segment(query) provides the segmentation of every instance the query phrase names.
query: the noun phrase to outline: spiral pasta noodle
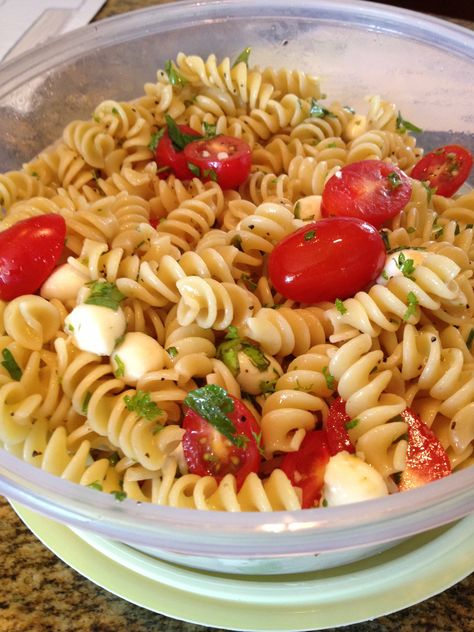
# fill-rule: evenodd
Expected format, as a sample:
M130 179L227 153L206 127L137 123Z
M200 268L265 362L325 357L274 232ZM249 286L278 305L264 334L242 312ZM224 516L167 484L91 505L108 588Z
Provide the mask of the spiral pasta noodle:
M97 105L90 119L70 121L58 140L16 171L0 174L0 232L28 218L59 214L66 222L66 243L61 263L36 291L0 301L0 444L12 454L59 477L122 498L174 507L233 512L296 510L306 506L299 470L291 476L288 457L298 456L310 437L329 432L333 407L340 401L345 404L345 451L378 476L386 493L396 492L410 459L410 427L405 410L417 413L440 444L453 470L474 465L474 194L470 191L446 197L410 176L422 154L414 135L405 129L397 106L378 95L368 95L364 112L336 102L325 103L318 78L298 70L249 66L247 50L235 60L181 53L164 65L131 103L108 98ZM324 214L323 193L329 179L349 164L373 159L401 168L408 176L412 192L403 209L380 229L387 248L387 262L378 280L344 300L306 304L285 298L273 285L268 260L279 242ZM206 143L224 134L247 142L250 154L247 177L234 187L224 187L215 170L205 173L188 161L189 179L181 179L156 159L156 148L166 132L175 153L182 151L180 135L193 131ZM203 392L228 396L235 408L225 411L246 429L236 437L217 424L200 437L201 470L191 463L189 439L201 414L191 404ZM257 465L240 475L243 455L251 445ZM98 308L83 322L77 314ZM230 157L221 147L221 162Z

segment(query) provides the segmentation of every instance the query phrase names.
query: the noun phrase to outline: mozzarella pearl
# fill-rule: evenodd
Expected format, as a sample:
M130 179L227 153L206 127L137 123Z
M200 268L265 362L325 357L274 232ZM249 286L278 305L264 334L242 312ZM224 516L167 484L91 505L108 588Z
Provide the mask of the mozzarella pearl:
M111 362L114 373L118 372L120 376L126 384L135 385L146 373L163 369L166 365L166 359L167 353L159 343L152 337L142 332L128 332L120 343L113 351L111 355Z
M371 499L388 495L388 488L383 478L377 470L360 458L345 451L341 451L330 458L325 471L323 493L327 506L337 506Z
M100 355L110 355L115 347L116 340L122 336L126 329L126 321L124 313L121 308L115 310L102 306L82 303L76 306L65 319L65 331L71 335L77 347L84 351L86 351Z

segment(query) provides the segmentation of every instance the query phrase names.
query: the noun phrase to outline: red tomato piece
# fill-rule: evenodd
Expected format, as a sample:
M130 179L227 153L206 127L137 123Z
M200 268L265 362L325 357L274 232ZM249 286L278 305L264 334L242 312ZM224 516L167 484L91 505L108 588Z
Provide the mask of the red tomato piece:
M450 474L452 470L448 455L436 436L424 422L412 410L408 408L400 414L408 426L408 445L406 465L405 469L402 473L399 486L400 491L404 491L424 485L430 482L444 477Z
M161 177L166 177L173 173L179 180L188 180L196 176L192 173L187 164L188 161L183 150L177 149L172 141L167 128L159 141L155 151L155 160L160 171ZM185 135L200 138L200 134L188 126L182 125L178 125L179 131Z
M305 303L316 303L322 301L333 301L337 298L343 299L353 295L375 281L383 267L386 259L386 253L382 238L373 226L356 218L346 217L334 217L323 219L297 230L278 243L269 257L268 268L270 278L275 289L288 299Z
M354 217L367 221L378 229L386 222L398 214L406 205L410 199L412 187L409 177L396 166L377 160L366 160L346 165L329 179L323 190L321 211L324 217L337 216Z
M456 145L450 145L438 148L427 154L416 163L411 172L411 177L429 183L430 187L434 188L437 194L448 197L453 195L467 179L471 170L473 163L473 159L472 155L466 148Z
M315 430L307 433L297 451L287 453L284 458L281 467L293 485L302 489L302 508L308 508L317 506L320 500L323 486L325 469L330 457L326 432L321 430Z
M346 411L345 402L342 398L338 397L330 406L327 418L325 423L328 445L331 457L341 451L346 451L350 453L354 453L355 449L349 437L346 423L350 422L350 418Z
M244 447L239 447L235 445L195 411L187 407L182 425L185 430L182 442L184 454L190 472L202 476L210 475L220 480L227 474L233 474L236 478L238 490L249 473L258 471L261 459L258 445L260 430L258 423L243 402L229 395L234 403L234 410L226 415L234 424L236 431L236 436L244 435L246 439Z
M9 301L23 294L31 294L38 290L54 269L63 251L66 233L66 223L62 216L55 214L46 214L28 218L18 222L4 231L0 232L0 300Z
M251 148L243 139L222 135L218 135L212 138L200 140L188 144L183 150L188 164L194 165L199 171L199 176L203 181L214 180L224 189L232 189L237 187L246 180L250 172L252 161Z

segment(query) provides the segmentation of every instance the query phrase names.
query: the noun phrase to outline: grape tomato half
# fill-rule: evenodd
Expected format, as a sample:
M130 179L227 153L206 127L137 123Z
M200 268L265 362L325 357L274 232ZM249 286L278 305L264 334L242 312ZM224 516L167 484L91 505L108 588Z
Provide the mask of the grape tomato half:
M473 158L470 152L466 148L456 145L448 145L437 149L427 154L416 163L411 172L411 177L428 183L430 187L434 189L437 194L448 197L453 195L462 185L467 180L473 164Z

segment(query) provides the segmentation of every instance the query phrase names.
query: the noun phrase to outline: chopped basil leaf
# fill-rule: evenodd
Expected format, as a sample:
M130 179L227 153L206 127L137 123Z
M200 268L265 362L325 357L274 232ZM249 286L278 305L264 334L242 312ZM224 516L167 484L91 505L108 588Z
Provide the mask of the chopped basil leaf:
M178 354L178 350L176 347L172 346L166 349L166 350L169 355L171 358L175 358Z
M322 373L325 379L327 387L330 390L334 390L335 386L335 378L329 371L329 367L327 366L322 368Z
M413 273L415 269L414 260L409 258L409 259L406 258L403 252L400 252L398 257L396 261L395 260L396 265L403 275L408 278L413 279Z
M184 149L184 147L190 143L202 138L202 136L196 133L195 135L189 134L182 132L178 125L170 115L166 114L165 118L167 126L168 134L172 143L176 150L180 151Z
M265 457L265 453L262 446L262 430L258 435L255 431L251 431L251 434L254 439L258 449L260 456Z
M250 275L246 273L242 273L241 278L240 276L241 279L249 290L253 291L257 289L257 285L253 280Z
M126 298L125 295L120 292L115 284L107 281L93 281L85 285L91 289L90 294L84 302L88 304L96 305L106 307L111 309L117 311L122 300Z
M83 414L83 415L87 415L88 407L92 394L90 391L87 391L87 392L82 403L81 410Z
M427 181L421 181L422 186L424 187L427 193L427 202L429 203L431 200L433 194L436 190L436 188L431 187L429 182Z
M231 372L234 377L238 376L240 372L240 365L238 355L238 349L240 345L240 341L229 341L221 344L218 348L216 356L219 359L224 363Z
M192 173L197 177L200 178L201 176L201 171L199 167L193 163L188 161L187 166Z
M391 189L393 190L400 186L401 186L402 182L400 175L395 171L391 171L387 176Z
M401 112L399 110L396 121L396 126L397 130L401 133L405 133L406 131L410 131L416 133L421 133L423 130L412 123L402 118Z
M240 339L239 333L237 327L233 325L230 325L227 330L225 337L226 340L231 340Z
M410 317L416 314L417 307L419 303L417 298L415 294L414 293L410 291L407 296L408 307L403 317L404 320L409 320Z
M469 350L471 349L472 344L474 340L474 328L471 328L467 338L466 341L466 345Z
M310 114L311 117L322 118L326 116L332 118L336 118L335 114L334 114L322 105L318 103L316 99L313 98L311 99Z
M119 462L120 458L119 454L116 452L113 453L107 457L111 465L115 465Z
M103 487L102 484L97 481L95 481L87 485L87 487L100 491L103 491Z
M163 411L158 407L156 403L151 400L150 393L139 390L132 396L126 395L124 397L125 406L129 411L137 413L137 415L144 418L149 421L153 421L158 417L162 415Z
M347 430L353 429L354 428L358 425L360 421L358 418L355 418L344 423Z
M202 174L204 178L209 178L212 182L217 182L218 178L217 173L214 169L210 168L208 169L204 169Z
M216 124L213 124L205 122L203 123L204 131L204 135L206 139L214 138L215 137L217 132L217 128Z
M11 378L16 381L20 381L22 375L22 371L10 350L5 347L2 351L3 360L0 364L9 372Z
M163 127L163 128L152 134L148 147L151 151L155 151L165 131L165 127Z
M123 361L120 357L120 356L116 354L116 355L113 356L115 362L117 366L117 368L114 373L115 377L118 378L123 377L125 374L125 365Z
M384 269L381 274L382 278L386 280L389 280L389 278L388 274L385 269Z
M243 62L248 66L249 57L251 52L251 48L249 47L245 47L240 53L233 62L232 67L233 68L238 65L238 64Z
M248 356L253 365L261 372L265 371L269 366L270 362L263 352L255 346L249 343L243 342L241 344L243 353Z
M336 298L335 302L335 306L337 310L338 311L343 315L347 312L347 308L345 307L344 303L341 299L337 298Z
M260 382L259 385L260 391L262 394L271 393L275 392L276 388L276 381L278 380L274 379L276 380L265 380Z
M184 400L184 404L193 410L208 422L235 445L242 447L242 435L236 436L236 428L233 421L226 415L234 410L234 402L225 389L217 385L209 384L206 386L190 391Z
M304 239L305 241L309 241L313 239L315 237L316 233L316 231L314 230L309 230L311 231L307 231L304 235Z
M127 498L127 496L126 492L122 491L111 491L113 492L109 492L114 496L116 500L121 502Z
M171 85L175 86L179 86L181 87L185 85L187 81L181 74L174 65L170 59L165 64L165 71L167 75Z

